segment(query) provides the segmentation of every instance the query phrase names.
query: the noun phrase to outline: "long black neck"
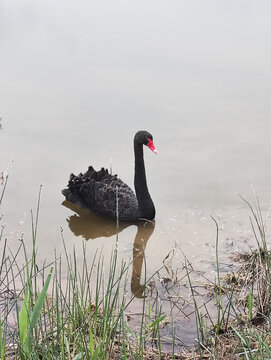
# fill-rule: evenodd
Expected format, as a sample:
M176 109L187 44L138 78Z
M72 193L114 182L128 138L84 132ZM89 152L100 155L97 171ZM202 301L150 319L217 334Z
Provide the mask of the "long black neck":
M155 210L154 205L150 196L147 185L145 169L143 153L143 145L135 141L134 142L135 165L134 185L139 207L140 217L152 220L155 216Z

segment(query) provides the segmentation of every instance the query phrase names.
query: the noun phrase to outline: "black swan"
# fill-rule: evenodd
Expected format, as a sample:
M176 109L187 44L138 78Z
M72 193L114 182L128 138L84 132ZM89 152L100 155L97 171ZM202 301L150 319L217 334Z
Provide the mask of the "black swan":
M155 218L155 207L148 191L143 154L143 145L147 145L154 153L158 153L153 143L153 137L149 132L140 130L136 133L134 139L135 171L134 177L135 195L131 188L115 175L109 174L108 170L103 168L96 172L91 165L84 174L80 173L77 177L72 173L67 188L61 191L67 200L89 210L95 214L105 216L114 219L129 221L136 221L144 219L151 220Z

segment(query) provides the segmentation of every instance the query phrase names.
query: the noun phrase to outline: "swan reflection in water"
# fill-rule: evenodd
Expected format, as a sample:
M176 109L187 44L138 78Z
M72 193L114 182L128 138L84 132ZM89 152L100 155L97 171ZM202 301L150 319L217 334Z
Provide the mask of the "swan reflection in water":
M93 214L87 210L83 209L72 203L66 200L62 204L76 213L67 219L70 229L77 236L81 236L86 240L95 239L101 237L110 237L117 234L116 222L113 220L107 219ZM119 233L129 226L133 225L137 225L137 232L134 240L133 249L133 267L131 283L131 290L134 296L141 299L144 295L144 290L145 286L140 284L145 251L146 245L154 230L155 226L155 221L140 221L136 223L128 222L120 222L118 228L118 233Z

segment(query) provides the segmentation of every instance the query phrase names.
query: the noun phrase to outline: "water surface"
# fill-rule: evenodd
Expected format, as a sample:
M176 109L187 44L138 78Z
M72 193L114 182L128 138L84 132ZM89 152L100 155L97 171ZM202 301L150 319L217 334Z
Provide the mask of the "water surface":
M79 173L91 165L98 169L102 166L109 167L131 186L133 185L133 136L138 129L146 129L152 133L160 155L156 156L146 149L145 154L148 184L157 212L155 226L126 224L119 234L119 254L127 259L134 259L137 249L145 249L148 275L159 268L171 250L175 248L177 261L184 255L208 277L214 278L214 247L216 230L211 215L217 219L221 232L221 258L226 262L230 253L239 249L243 250L254 244L249 225L248 212L238 194L250 197L250 181L259 195L263 208L267 209L271 201L270 148L271 27L269 17L271 6L270 1L156 1L82 1L78 4L70 1L12 1L2 0L0 6L0 115L2 119L2 129L0 133L0 170L8 170L10 175L1 210L10 247L16 247L22 232L30 245L31 222L30 209L35 209L40 184L43 183L38 235L39 253L48 260L54 258L54 250L62 252L61 228L69 251L75 246L78 250L86 239L90 254L94 254L96 249L103 249L104 255L109 256L116 238L115 225L75 209L64 206L61 191L66 185L70 172ZM131 275L131 288L140 286L140 270L143 258L139 259Z

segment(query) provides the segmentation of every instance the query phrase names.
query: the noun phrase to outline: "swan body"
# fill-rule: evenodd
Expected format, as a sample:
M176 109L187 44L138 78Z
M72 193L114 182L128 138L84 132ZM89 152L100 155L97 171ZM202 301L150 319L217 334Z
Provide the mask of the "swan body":
M135 192L116 175L111 175L107 169L102 168L96 172L91 165L84 174L81 173L77 176L71 173L67 188L61 191L67 200L89 210L95 214L105 216L114 219L129 221L136 221L144 219L152 220L155 216L155 207L148 191L143 154L143 145L147 145L153 152L157 153L153 143L153 138L151 134L146 131L141 130L136 133L134 139L135 171L134 180Z

